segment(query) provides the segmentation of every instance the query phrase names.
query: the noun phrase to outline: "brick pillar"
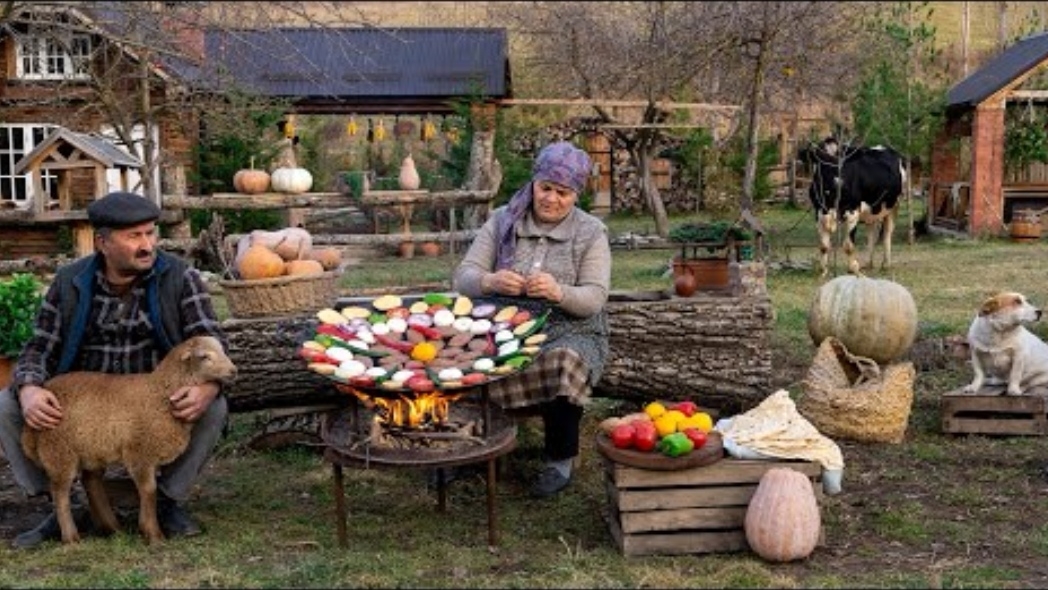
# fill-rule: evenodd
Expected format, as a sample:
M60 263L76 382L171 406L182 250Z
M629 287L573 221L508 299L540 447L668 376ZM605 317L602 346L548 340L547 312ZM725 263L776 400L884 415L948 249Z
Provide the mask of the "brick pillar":
M1003 101L994 101L981 104L976 108L972 134L972 150L971 207L969 233L974 236L987 235L999 235L1003 230L1003 202L1002 191L1004 135L1004 117L1005 113Z

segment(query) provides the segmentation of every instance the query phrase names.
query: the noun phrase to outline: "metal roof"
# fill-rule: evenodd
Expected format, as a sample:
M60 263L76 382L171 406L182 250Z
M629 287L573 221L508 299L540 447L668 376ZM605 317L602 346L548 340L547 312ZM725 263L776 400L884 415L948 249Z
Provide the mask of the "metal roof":
M510 95L507 30L499 28L278 28L262 30L209 30L206 34L206 58L200 69L193 71L184 64L168 64L182 76L194 79L198 85L235 85L257 94L295 100L364 101L377 99L390 100L425 100L431 102L466 96L504 98Z
M138 168L142 165L139 160L123 151L104 137L93 133L79 133L63 127L58 127L38 145L16 163L14 174L24 174L30 165L48 153L58 142L63 141L81 151L89 158L107 168L119 168L123 167ZM81 160L82 167L94 167L91 161ZM63 164L63 168L69 168L68 164Z
M951 108L976 106L1032 69L1048 60L1048 31L1025 37L1009 47L950 89L947 95L947 107Z

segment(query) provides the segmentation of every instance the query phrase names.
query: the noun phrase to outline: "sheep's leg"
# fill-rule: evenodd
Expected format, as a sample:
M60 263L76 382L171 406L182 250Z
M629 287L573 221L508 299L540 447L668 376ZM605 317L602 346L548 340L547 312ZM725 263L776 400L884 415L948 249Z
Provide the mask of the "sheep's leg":
M129 464L127 466L129 474L134 481L139 494L140 504L138 525L141 532L149 544L162 541L164 537L158 522L157 509L156 467L152 465Z
M60 527L62 543L75 543L80 541L80 536L72 514L71 499L72 488L77 471L75 465L71 465L67 468L57 469L49 473L51 494L55 513Z
M104 468L96 470L84 470L81 475L88 500L89 507L92 519L97 529L104 534L116 533L119 529L119 525L113 512L103 480Z

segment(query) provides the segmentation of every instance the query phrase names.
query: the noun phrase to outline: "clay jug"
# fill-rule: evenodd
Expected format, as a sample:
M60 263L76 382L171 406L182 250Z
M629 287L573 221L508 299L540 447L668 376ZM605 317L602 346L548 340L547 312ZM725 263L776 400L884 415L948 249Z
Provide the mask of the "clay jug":
M411 155L409 154L403 161L400 169L399 178L399 185L402 190L417 190L420 186L420 178Z
M692 267L684 262L675 261L673 264L674 270L674 289L677 296L684 297L688 297L692 296L698 287L698 283Z

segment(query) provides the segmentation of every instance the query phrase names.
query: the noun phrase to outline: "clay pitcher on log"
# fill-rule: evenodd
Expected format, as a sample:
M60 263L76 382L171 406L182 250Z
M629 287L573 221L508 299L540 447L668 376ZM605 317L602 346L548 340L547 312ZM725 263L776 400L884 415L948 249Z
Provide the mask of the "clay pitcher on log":
M698 285L697 279L694 274L694 269L685 262L676 261L673 263L674 271L674 289L677 296L682 297L691 297L697 289Z

